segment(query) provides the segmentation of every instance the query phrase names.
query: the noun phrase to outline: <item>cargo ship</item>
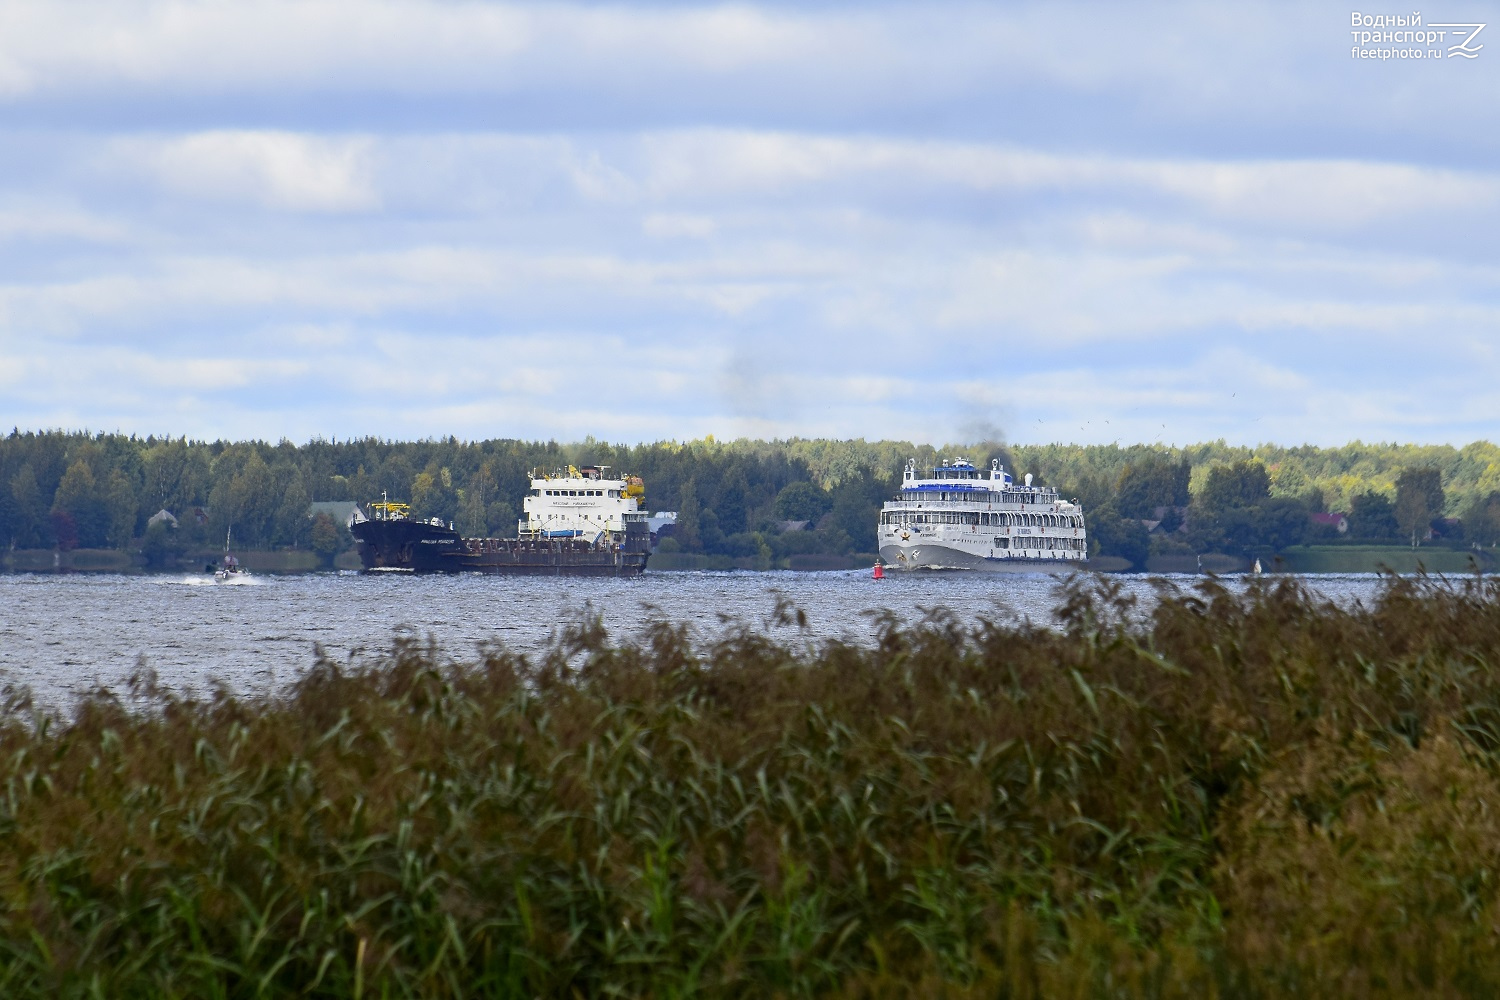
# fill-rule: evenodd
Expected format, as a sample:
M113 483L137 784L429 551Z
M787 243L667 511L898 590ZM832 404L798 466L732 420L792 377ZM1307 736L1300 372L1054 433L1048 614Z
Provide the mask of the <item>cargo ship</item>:
M641 479L633 476L609 477L607 467L569 467L551 474L530 473L531 490L523 503L525 513L514 538L465 538L451 524L438 518L414 518L408 504L383 499L370 505L368 514L357 510L350 525L365 572L459 573L466 572L514 575L633 576L643 573L650 554L650 534Z

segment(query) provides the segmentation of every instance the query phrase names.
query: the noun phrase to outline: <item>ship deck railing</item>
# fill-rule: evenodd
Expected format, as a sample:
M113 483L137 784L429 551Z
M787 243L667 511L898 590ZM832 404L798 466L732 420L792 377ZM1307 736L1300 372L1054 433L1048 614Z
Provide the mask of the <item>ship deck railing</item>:
M885 501L883 509L888 510L971 510L981 508L989 510L1018 510L1067 502L1055 497L1051 497L1027 503L986 499L974 499L959 501L950 501L923 499L898 499Z

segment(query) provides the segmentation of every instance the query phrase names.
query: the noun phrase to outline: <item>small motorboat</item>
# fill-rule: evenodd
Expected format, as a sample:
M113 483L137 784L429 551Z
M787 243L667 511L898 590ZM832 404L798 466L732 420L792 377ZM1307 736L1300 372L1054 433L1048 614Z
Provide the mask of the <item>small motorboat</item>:
M214 574L215 581L221 581L250 576L249 571L242 567L236 557L226 553L220 566L215 569Z
M230 551L230 538L232 531L232 526L226 533L225 551L220 564L216 567L210 565L204 569L212 569L215 581L221 582L250 577L249 571L242 566L239 561Z

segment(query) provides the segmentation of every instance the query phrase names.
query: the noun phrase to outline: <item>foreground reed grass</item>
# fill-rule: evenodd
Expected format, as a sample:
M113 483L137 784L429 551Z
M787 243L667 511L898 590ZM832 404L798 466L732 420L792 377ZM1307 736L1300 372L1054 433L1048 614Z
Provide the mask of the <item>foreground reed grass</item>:
M910 626L876 618L869 648L773 640L789 629L742 627L707 649L672 624L655 624L639 644L615 644L587 619L537 662L497 650L466 664L411 641L354 666L322 661L281 698L190 701L144 685L131 699L97 696L60 721L15 708L0 730L0 994L7 996L936 996L1493 996L1500 988L1500 597L1494 580L1390 580L1373 606L1337 609L1285 579L1233 592L1211 581L1139 613L1109 582L1078 577L1059 589L1060 628L956 620L937 612ZM780 607L777 621L795 631L797 610Z

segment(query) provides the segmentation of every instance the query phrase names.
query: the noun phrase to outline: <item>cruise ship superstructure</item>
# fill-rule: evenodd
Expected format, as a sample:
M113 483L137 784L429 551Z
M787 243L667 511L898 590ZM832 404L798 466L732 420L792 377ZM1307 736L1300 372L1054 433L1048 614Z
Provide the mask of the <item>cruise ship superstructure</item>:
M1087 541L1082 507L1060 498L1054 488L1035 485L1030 474L1020 486L996 459L987 472L960 458L923 473L911 461L904 470L899 496L883 505L877 528L881 561L897 569L971 569L1006 572L1058 572L1081 568L1087 557Z

